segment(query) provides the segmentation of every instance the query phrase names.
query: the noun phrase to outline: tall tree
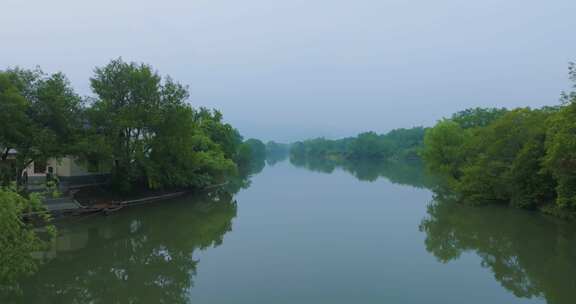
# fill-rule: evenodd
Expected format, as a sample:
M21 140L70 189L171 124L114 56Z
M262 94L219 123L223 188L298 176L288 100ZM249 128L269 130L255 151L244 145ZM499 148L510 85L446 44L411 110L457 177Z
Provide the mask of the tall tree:
M221 180L226 173L234 171L235 167L232 161L241 138L237 131L229 125L222 122L222 116L220 112L203 109L194 110L186 102L189 95L187 88L168 77L163 78L148 65L125 62L120 58L112 61L104 67L95 69L95 74L91 79L91 85L98 98L94 103L89 114L93 132L104 141L110 152L109 158L113 161L113 180L118 189L125 191L136 185L154 188L204 186Z
M96 68L94 76L90 79L92 88L99 98L93 105L93 110L91 114L91 124L102 133L111 149L113 162L113 173L116 185L121 189L128 190L133 182L143 177L143 158L150 153L150 142L154 134L153 126L159 123L161 107L166 100L162 98L162 79L150 66L142 64L126 63L120 58L111 61L106 67ZM176 103L183 101L176 99ZM182 99L187 95L183 94Z

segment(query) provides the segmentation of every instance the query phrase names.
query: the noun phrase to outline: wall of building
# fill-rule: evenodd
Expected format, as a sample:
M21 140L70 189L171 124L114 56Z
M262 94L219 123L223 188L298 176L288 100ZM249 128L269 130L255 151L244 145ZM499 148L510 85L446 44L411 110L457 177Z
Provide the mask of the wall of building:
M48 171L48 168L52 166L54 174L61 176L69 176L70 174L69 161L67 161L67 157L59 160L55 159L51 159L46 162L46 166L41 171L35 170L36 166L38 165L33 162L24 170L27 173L28 177L44 177Z
M38 178L45 177L49 167L52 167L54 174L61 178L85 177L103 175L110 174L110 169L98 163L96 166L92 166L92 171L89 171L87 164L73 157L65 157L60 159L51 159L47 161L46 166L41 172L35 172L35 163L31 163L25 170L29 178L37 179Z

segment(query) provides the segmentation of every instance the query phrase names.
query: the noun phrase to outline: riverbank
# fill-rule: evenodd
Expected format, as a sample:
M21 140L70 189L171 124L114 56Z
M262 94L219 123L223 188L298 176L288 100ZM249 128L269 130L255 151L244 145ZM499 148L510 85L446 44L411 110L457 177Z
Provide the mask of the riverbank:
M140 191L127 194L120 194L102 185L86 187L72 191L67 196L56 198L45 199L41 201L48 212L55 218L73 216L80 216L99 213L106 214L106 215L128 207L132 207L172 199L193 193L211 191L218 188L223 187L229 183L226 182L194 191L190 189L154 190L144 189ZM24 218L32 217L37 213L23 213Z

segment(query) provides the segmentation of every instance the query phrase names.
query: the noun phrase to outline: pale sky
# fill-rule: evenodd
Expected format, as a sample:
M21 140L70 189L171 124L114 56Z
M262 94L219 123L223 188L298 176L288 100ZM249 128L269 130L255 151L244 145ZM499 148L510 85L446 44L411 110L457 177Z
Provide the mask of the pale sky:
M317 136L341 137L369 130L384 132L394 128L421 125L430 126L437 120L456 111L475 106L536 106L557 104L560 92L569 88L567 77L568 62L576 60L576 0L434 0L241 0L84 1L76 0L0 0L0 69L12 66L31 68L38 65L48 72L64 71L80 95L90 95L89 79L94 69L121 55L125 60L150 63L163 75L167 74L190 87L192 104L222 109L226 119L248 137L288 141Z

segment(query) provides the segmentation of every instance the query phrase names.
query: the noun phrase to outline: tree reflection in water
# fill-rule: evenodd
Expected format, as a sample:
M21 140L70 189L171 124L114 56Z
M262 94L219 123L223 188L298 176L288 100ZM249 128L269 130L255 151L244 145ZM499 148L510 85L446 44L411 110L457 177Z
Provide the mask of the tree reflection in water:
M433 183L432 176L425 174L421 160L399 161L352 160L332 159L324 157L309 157L307 158L291 155L290 160L291 164L297 167L305 168L312 171L324 173L332 173L338 168L342 169L355 177L359 180L372 182L382 177L387 179L393 183L403 185L408 185L419 188L425 188L430 187Z
M491 271L498 282L517 297L529 298L538 297L544 298L550 304L573 304L576 296L576 224L544 216L540 213L495 206L474 207L441 200L437 194L437 199L427 207L428 216L421 221L420 230L426 234L425 246L427 250L443 263L459 259L464 252L473 252L481 258L481 265ZM381 177L386 178L394 183L421 188L427 188L443 193L438 180L426 174L419 161L402 162L348 161L325 158L299 158L292 156L290 160L293 165L318 172L331 173L339 168L364 181L373 181Z
M237 215L237 207L230 194L222 193L217 195L183 198L175 201L123 210L109 217L100 217L65 224L60 227L60 236L55 243L53 251L44 253L47 262L36 275L26 279L20 283L21 294L4 294L2 303L190 303L189 293L198 263L192 256L195 251L222 244L224 235L232 229L232 219Z
M463 252L474 252L481 257L483 267L490 269L497 281L504 287L519 297L544 297L549 304L575 303L576 295L576 231L576 225L534 213L507 208L491 207L473 207L447 202L435 201L428 208L428 216L421 222L420 230L426 233L426 249L443 263L458 259Z

